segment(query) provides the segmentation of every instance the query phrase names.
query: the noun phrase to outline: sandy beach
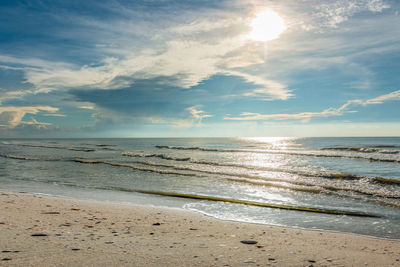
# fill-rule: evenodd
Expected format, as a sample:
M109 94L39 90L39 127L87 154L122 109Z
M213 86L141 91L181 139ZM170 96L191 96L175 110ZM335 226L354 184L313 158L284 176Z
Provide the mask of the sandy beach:
M217 220L194 212L172 209L78 200L23 193L0 192L1 211L0 216L0 251L0 266L400 266L400 242L346 234L303 230Z

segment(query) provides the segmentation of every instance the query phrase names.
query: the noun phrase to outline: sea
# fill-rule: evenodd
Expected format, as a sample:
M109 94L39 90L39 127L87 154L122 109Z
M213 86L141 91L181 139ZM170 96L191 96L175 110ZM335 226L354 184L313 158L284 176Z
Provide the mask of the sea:
M278 226L347 233L396 240L400 240L400 137L356 137L314 138L259 137L255 138L147 138L117 139L0 139L0 190L41 194L80 199L175 208L196 211L219 219Z

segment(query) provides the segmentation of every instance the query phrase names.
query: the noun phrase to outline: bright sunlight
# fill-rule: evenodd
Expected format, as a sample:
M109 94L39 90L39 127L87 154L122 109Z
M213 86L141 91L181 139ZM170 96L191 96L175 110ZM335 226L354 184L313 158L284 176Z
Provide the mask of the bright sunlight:
M284 20L275 11L269 10L265 10L258 13L252 21L251 24L252 30L249 35L249 38L256 41L269 41L278 38L279 36L286 28Z

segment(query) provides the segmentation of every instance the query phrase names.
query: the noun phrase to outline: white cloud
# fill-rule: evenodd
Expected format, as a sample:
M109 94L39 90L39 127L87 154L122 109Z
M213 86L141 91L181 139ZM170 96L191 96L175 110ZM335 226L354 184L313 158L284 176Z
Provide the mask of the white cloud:
M257 97L261 100L274 100L278 99L281 100L285 100L289 98L293 95L289 89L283 84L279 82L271 80L268 80L258 76L231 70L230 71L226 71L226 73L244 78L248 82L253 83L260 86L260 87L248 92L243 94L245 96Z
M375 104L382 104L387 101L396 100L400 100L400 90L391 93L379 96L378 97L366 100L350 100L338 108L329 108L324 110L320 112L305 112L290 114L263 114L247 112L242 112L240 117L224 117L224 120L248 121L265 120L299 120L302 122L310 122L311 118L318 117L323 117L340 116L346 113L355 112L357 111L347 110L352 106L365 106Z
M364 105L377 104L381 104L385 102L385 101L396 100L400 100L400 90L392 92L391 93L379 96L375 98L373 98L363 102L362 104Z
M237 70L238 66L247 66L263 63L265 59L258 57L244 59L230 53L243 50L248 40L244 37L249 30L248 24L250 17L245 14L239 17L237 13L231 13L208 9L206 10L185 12L179 15L181 23L173 25L152 25L138 20L141 30L131 21L117 21L106 24L101 22L81 19L85 26L97 30L103 29L106 33L94 37L99 39L95 43L108 43L101 38L109 38L110 33L120 38L114 41L122 45L111 48L107 46L96 46L96 50L103 59L96 63L83 65L44 61L39 59L26 59L7 56L0 56L0 62L18 65L25 73L26 82L33 84L36 89L31 93L46 92L57 90L69 90L73 88L84 89L115 89L127 87L138 79L149 79L160 76L180 77L174 81L174 85L189 88L214 75L233 72L250 82L254 82L261 87L247 96L269 99L286 99L291 96L290 92L282 82L274 81L265 74L256 76L243 68ZM151 36L145 30L147 28L157 29L156 34ZM146 40L134 41L139 35ZM127 79L117 79L121 77L127 77Z
M198 124L201 124L201 121L205 118L213 117L213 115L206 114L205 111L198 109L202 107L199 105L195 106L194 106L187 108L187 109Z
M46 129L47 127L48 126L52 124L50 123L45 123L36 121L34 118L33 119L32 117L30 121L22 121L18 124L21 125L28 125L33 126L37 129Z
M38 122L32 118L32 122L27 122L21 121L26 114L36 114L40 112L40 111L44 111L52 113L56 112L60 109L54 107L48 106L23 106L19 107L13 106L0 106L0 128L7 128L11 129L16 127L22 124L37 125L41 127L50 124Z
M309 28L319 27L328 27L337 28L339 24L340 24L346 21L352 16L357 13L364 11L381 12L385 9L390 8L390 5L386 4L384 0L337 0L335 1L324 2L323 4L315 5L316 13L312 16L320 23L313 25L308 25Z
M58 90L83 89L104 89L109 90L127 87L137 79L149 79L159 76L181 77L172 83L185 88L189 88L216 74L225 74L238 76L259 86L241 96L265 100L285 100L294 96L285 79L279 78L291 72L306 69L321 69L333 66L343 66L346 72L361 76L361 81L354 81L354 87L367 88L372 85L368 81L374 76L367 68L352 61L351 57L358 53L370 53L372 49L383 49L380 42L388 40L394 43L398 35L391 32L389 40L366 33L362 42L350 42L346 36L328 35L316 39L314 35L303 35L298 26L305 25L318 31L322 28L334 28L355 14L363 11L380 12L389 7L383 0L361 0L313 1L305 8L304 2L294 1L286 2L265 1L263 6L271 6L281 11L288 23L289 29L278 39L268 44L268 54L265 55L264 44L252 47L245 36L250 30L248 24L251 20L252 11L248 8L254 5L253 1L232 3L243 7L240 12L225 12L207 9L182 12L173 20L165 25L166 17L160 22L150 23L146 20L124 19L104 22L86 18L69 18L72 22L93 30L97 35L90 35L90 31L74 33L71 29L66 38L82 38L86 40L93 38L95 50L101 60L92 64L75 64L31 58L22 58L0 55L0 61L25 72L26 82L33 84L36 89L24 91L14 95L10 94L2 98L22 97L28 94ZM120 11L133 17L140 17L137 11L126 9ZM356 26L363 29L365 33L370 31L371 26L360 23ZM349 55L342 55L343 51L350 51ZM360 49L360 43L365 44L366 48ZM391 49L399 49L395 44ZM129 79L117 79L125 76Z
M81 105L83 106L79 106L78 108L83 109L94 110L95 106L94 108L94 105Z

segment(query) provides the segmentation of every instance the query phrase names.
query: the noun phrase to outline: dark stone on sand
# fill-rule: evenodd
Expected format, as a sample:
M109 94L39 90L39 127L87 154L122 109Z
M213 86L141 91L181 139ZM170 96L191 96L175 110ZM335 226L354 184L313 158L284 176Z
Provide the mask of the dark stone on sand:
M10 258L3 258L2 261L10 261L12 259Z
M196 228L191 228L188 230L199 230Z
M60 214L60 212L55 211L52 211L48 212L44 212L41 214Z
M4 250L0 252L5 253L18 253L21 252L17 250L13 251L8 250Z
M48 234L42 233L34 233L36 234L31 234L31 236L36 237L43 237L48 236Z
M155 234L152 232L148 234L153 235Z
M316 261L314 260L308 260L308 262L312 263L316 263Z
M77 248L71 248L72 251L79 251L81 249Z
M115 242L110 241L106 241L105 244L113 244Z
M4 222L0 222L0 224L6 224Z
M254 240L241 240L243 241L239 241L244 244L249 244L249 245L253 244L257 244L258 242Z
M154 226L158 226L161 225L158 221L157 223L153 223Z
M275 258L271 258L273 257L267 259L270 261L275 261Z

